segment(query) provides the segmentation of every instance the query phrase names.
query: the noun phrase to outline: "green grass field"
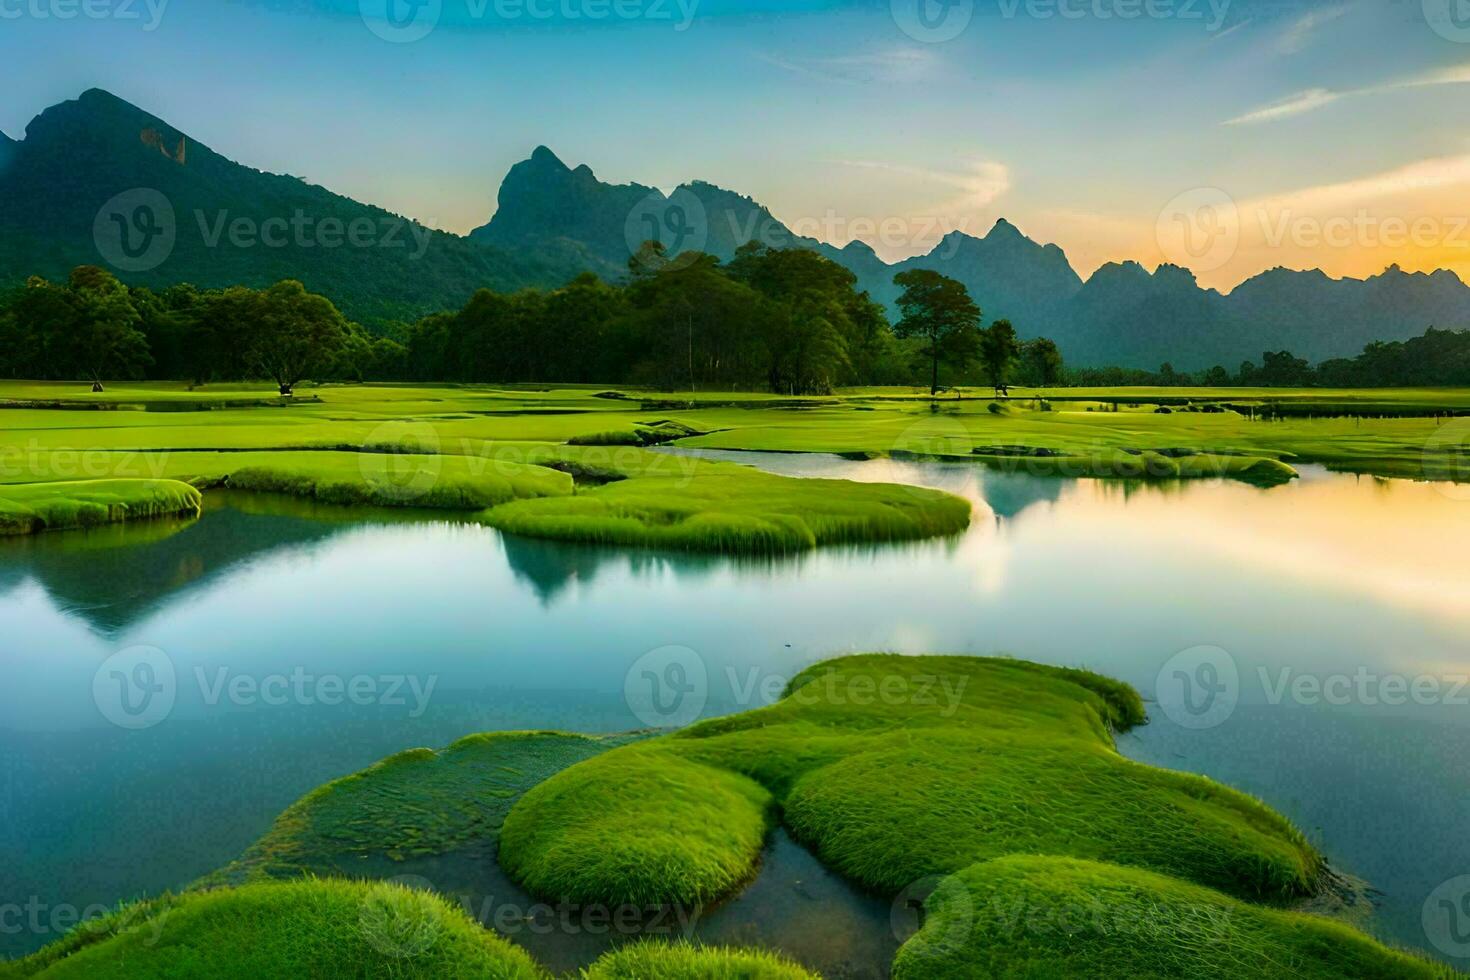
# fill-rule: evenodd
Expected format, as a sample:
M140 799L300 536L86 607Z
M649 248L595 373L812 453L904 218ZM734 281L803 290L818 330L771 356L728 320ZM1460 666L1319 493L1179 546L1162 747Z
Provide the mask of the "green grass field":
M666 442L689 448L933 457L1037 475L1152 480L1227 478L1268 486L1292 479L1301 463L1390 477L1469 480L1470 403L1465 390L1384 390L1158 389L1021 391L1001 404L981 390L931 397L919 389L857 389L829 397L793 399L748 393L700 392L692 396L632 390L611 397L600 388L376 385L303 387L290 403L262 385L222 385L191 391L178 384L115 385L100 395L76 384L0 382L0 524L12 533L178 512L159 497L160 481L294 494L332 503L422 507L475 512L487 523L522 534L622 545L747 552L790 551L843 542L895 540L953 533L969 521L953 497L853 483L810 484L726 464L655 456L643 447Z

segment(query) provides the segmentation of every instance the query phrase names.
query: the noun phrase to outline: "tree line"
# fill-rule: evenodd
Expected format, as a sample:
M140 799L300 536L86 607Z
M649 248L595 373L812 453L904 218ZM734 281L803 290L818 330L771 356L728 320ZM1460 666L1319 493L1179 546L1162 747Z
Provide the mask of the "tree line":
M287 394L302 380L626 384L674 390L762 388L786 395L820 394L842 386L926 384L934 393L952 386L986 384L1003 393L1011 386L1360 386L1470 384L1470 333L1433 329L1409 341L1371 344L1358 357L1311 364L1285 351L1265 352L1259 365L1247 361L1233 373L1220 366L1198 372L1066 367L1056 344L1044 338L1023 342L1006 319L988 324L963 284L931 270L908 270L894 277L901 290L896 323L862 290L851 272L811 250L747 244L727 264L703 252L670 256L652 241L630 260L625 282L609 283L588 272L557 289L478 290L463 307L371 332L343 316L332 301L289 279L266 288L129 287L96 266L77 267L64 283L35 278L0 298L0 377L49 380L166 379L196 383L269 378Z

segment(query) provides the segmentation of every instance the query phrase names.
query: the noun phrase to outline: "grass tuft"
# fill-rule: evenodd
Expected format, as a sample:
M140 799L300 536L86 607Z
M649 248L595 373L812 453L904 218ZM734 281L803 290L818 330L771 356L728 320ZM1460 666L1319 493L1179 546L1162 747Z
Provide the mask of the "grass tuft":
M663 943L647 941L628 945L604 955L583 973L584 980L717 980L819 980L816 975L786 959L765 951L698 946L687 943Z
M0 486L0 535L28 534L48 530L91 528L108 524L168 516L194 516L200 512L202 498L198 490L181 481L156 479L106 479L57 483L41 483Z

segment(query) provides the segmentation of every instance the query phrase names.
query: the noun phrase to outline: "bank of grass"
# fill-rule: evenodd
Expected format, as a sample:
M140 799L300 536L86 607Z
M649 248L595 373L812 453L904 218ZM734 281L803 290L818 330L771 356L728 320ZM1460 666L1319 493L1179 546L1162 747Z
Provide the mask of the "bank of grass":
M998 977L1055 978L1198 978L1202 980L1338 980L1349 977L1408 980L1452 976L1447 968L1385 947L1347 925L1316 916L1250 905L1206 888L1137 869L1057 857L1013 856L976 864L941 882L928 900L922 928L901 949L894 963L894 980L975 980Z
M485 733L468 736L439 751L421 748L402 751L368 768L317 787L282 813L267 833L234 862L198 881L194 887L210 887L334 872L347 858L381 854L395 861L448 852L473 843L495 842L507 812L527 790L564 768L641 737L637 735L595 736L546 731Z
M819 980L817 975L782 957L763 951L699 946L686 943L662 943L645 941L628 945L605 955L583 972L584 980L745 980Z
M154 978L243 977L261 980L331 977L463 978L477 980L543 980L547 975L526 953L477 924L464 911L440 897L394 884L317 879L286 883L262 883L157 900L85 925L31 957L0 966L0 977L67 978L149 980Z
M572 497L515 502L491 509L481 517L487 524L512 533L577 542L682 550L764 554L794 552L826 545L909 540L958 533L968 526L972 511L967 501L941 492L914 487L781 477L734 464L627 450L613 459L612 468L623 478L581 491ZM591 458L572 456L573 463Z
M740 880L756 859L748 841L761 808L732 806L733 788L693 777L708 770L742 776L771 794L788 829L827 865L872 889L892 894L921 879L1012 853L1043 853L1095 859L1152 870L1249 898L1284 902L1316 890L1322 859L1289 822L1257 801L1207 779L1130 762L1115 751L1111 733L1143 720L1135 692L1099 676L1001 659L870 655L843 658L799 675L784 699L772 706L695 725L663 738L619 749L572 767L542 783L511 810L501 842L501 863L536 892L555 897L571 878L583 899L691 901L709 897L707 883ZM607 861L604 854L640 827L657 842L658 860ZM740 833L712 832L696 823L720 808L730 812Z
M156 517L197 515L203 502L200 492L189 484L174 480L158 479L103 479L66 482L0 485L0 536L36 533L48 530L91 528L113 523L143 520Z

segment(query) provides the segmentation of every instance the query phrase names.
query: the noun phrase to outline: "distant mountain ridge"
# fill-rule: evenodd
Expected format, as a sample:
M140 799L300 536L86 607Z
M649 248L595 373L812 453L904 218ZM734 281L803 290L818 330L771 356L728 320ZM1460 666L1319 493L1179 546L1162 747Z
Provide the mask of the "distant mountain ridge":
M160 287L187 280L199 286L262 285L296 277L369 325L460 307L476 288L554 287L587 270L614 281L625 276L632 248L654 235L676 250L695 247L727 260L748 240L816 250L854 272L860 286L891 309L897 295L893 275L912 268L931 268L964 282L988 319L1009 318L1023 337L1047 336L1057 341L1070 364L1156 368L1167 361L1180 371L1258 360L1263 350L1286 349L1314 361L1356 354L1368 341L1406 339L1432 326L1470 327L1470 289L1451 271L1409 274L1394 266L1366 280L1328 278L1321 270L1263 272L1225 295L1199 286L1189 270L1166 264L1151 272L1135 262L1108 263L1083 281L1058 245L1037 243L1003 218L982 237L952 231L928 254L889 264L861 241L839 247L795 234L757 200L703 181L686 182L668 195L648 185L603 183L586 164L570 168L544 145L506 173L493 217L466 237L451 235L293 177L262 172L227 159L167 123L104 91L95 89L37 115L19 142L0 133L0 283L16 283L35 273L59 279L77 264L112 264L125 281ZM153 265L105 253L108 236L148 232L128 191L157 190L172 208L176 238L165 259ZM309 219L305 239L293 229L266 245L262 232L299 214ZM327 241L329 231L354 226L373 229L361 247ZM232 235L237 220L256 233L240 243Z

